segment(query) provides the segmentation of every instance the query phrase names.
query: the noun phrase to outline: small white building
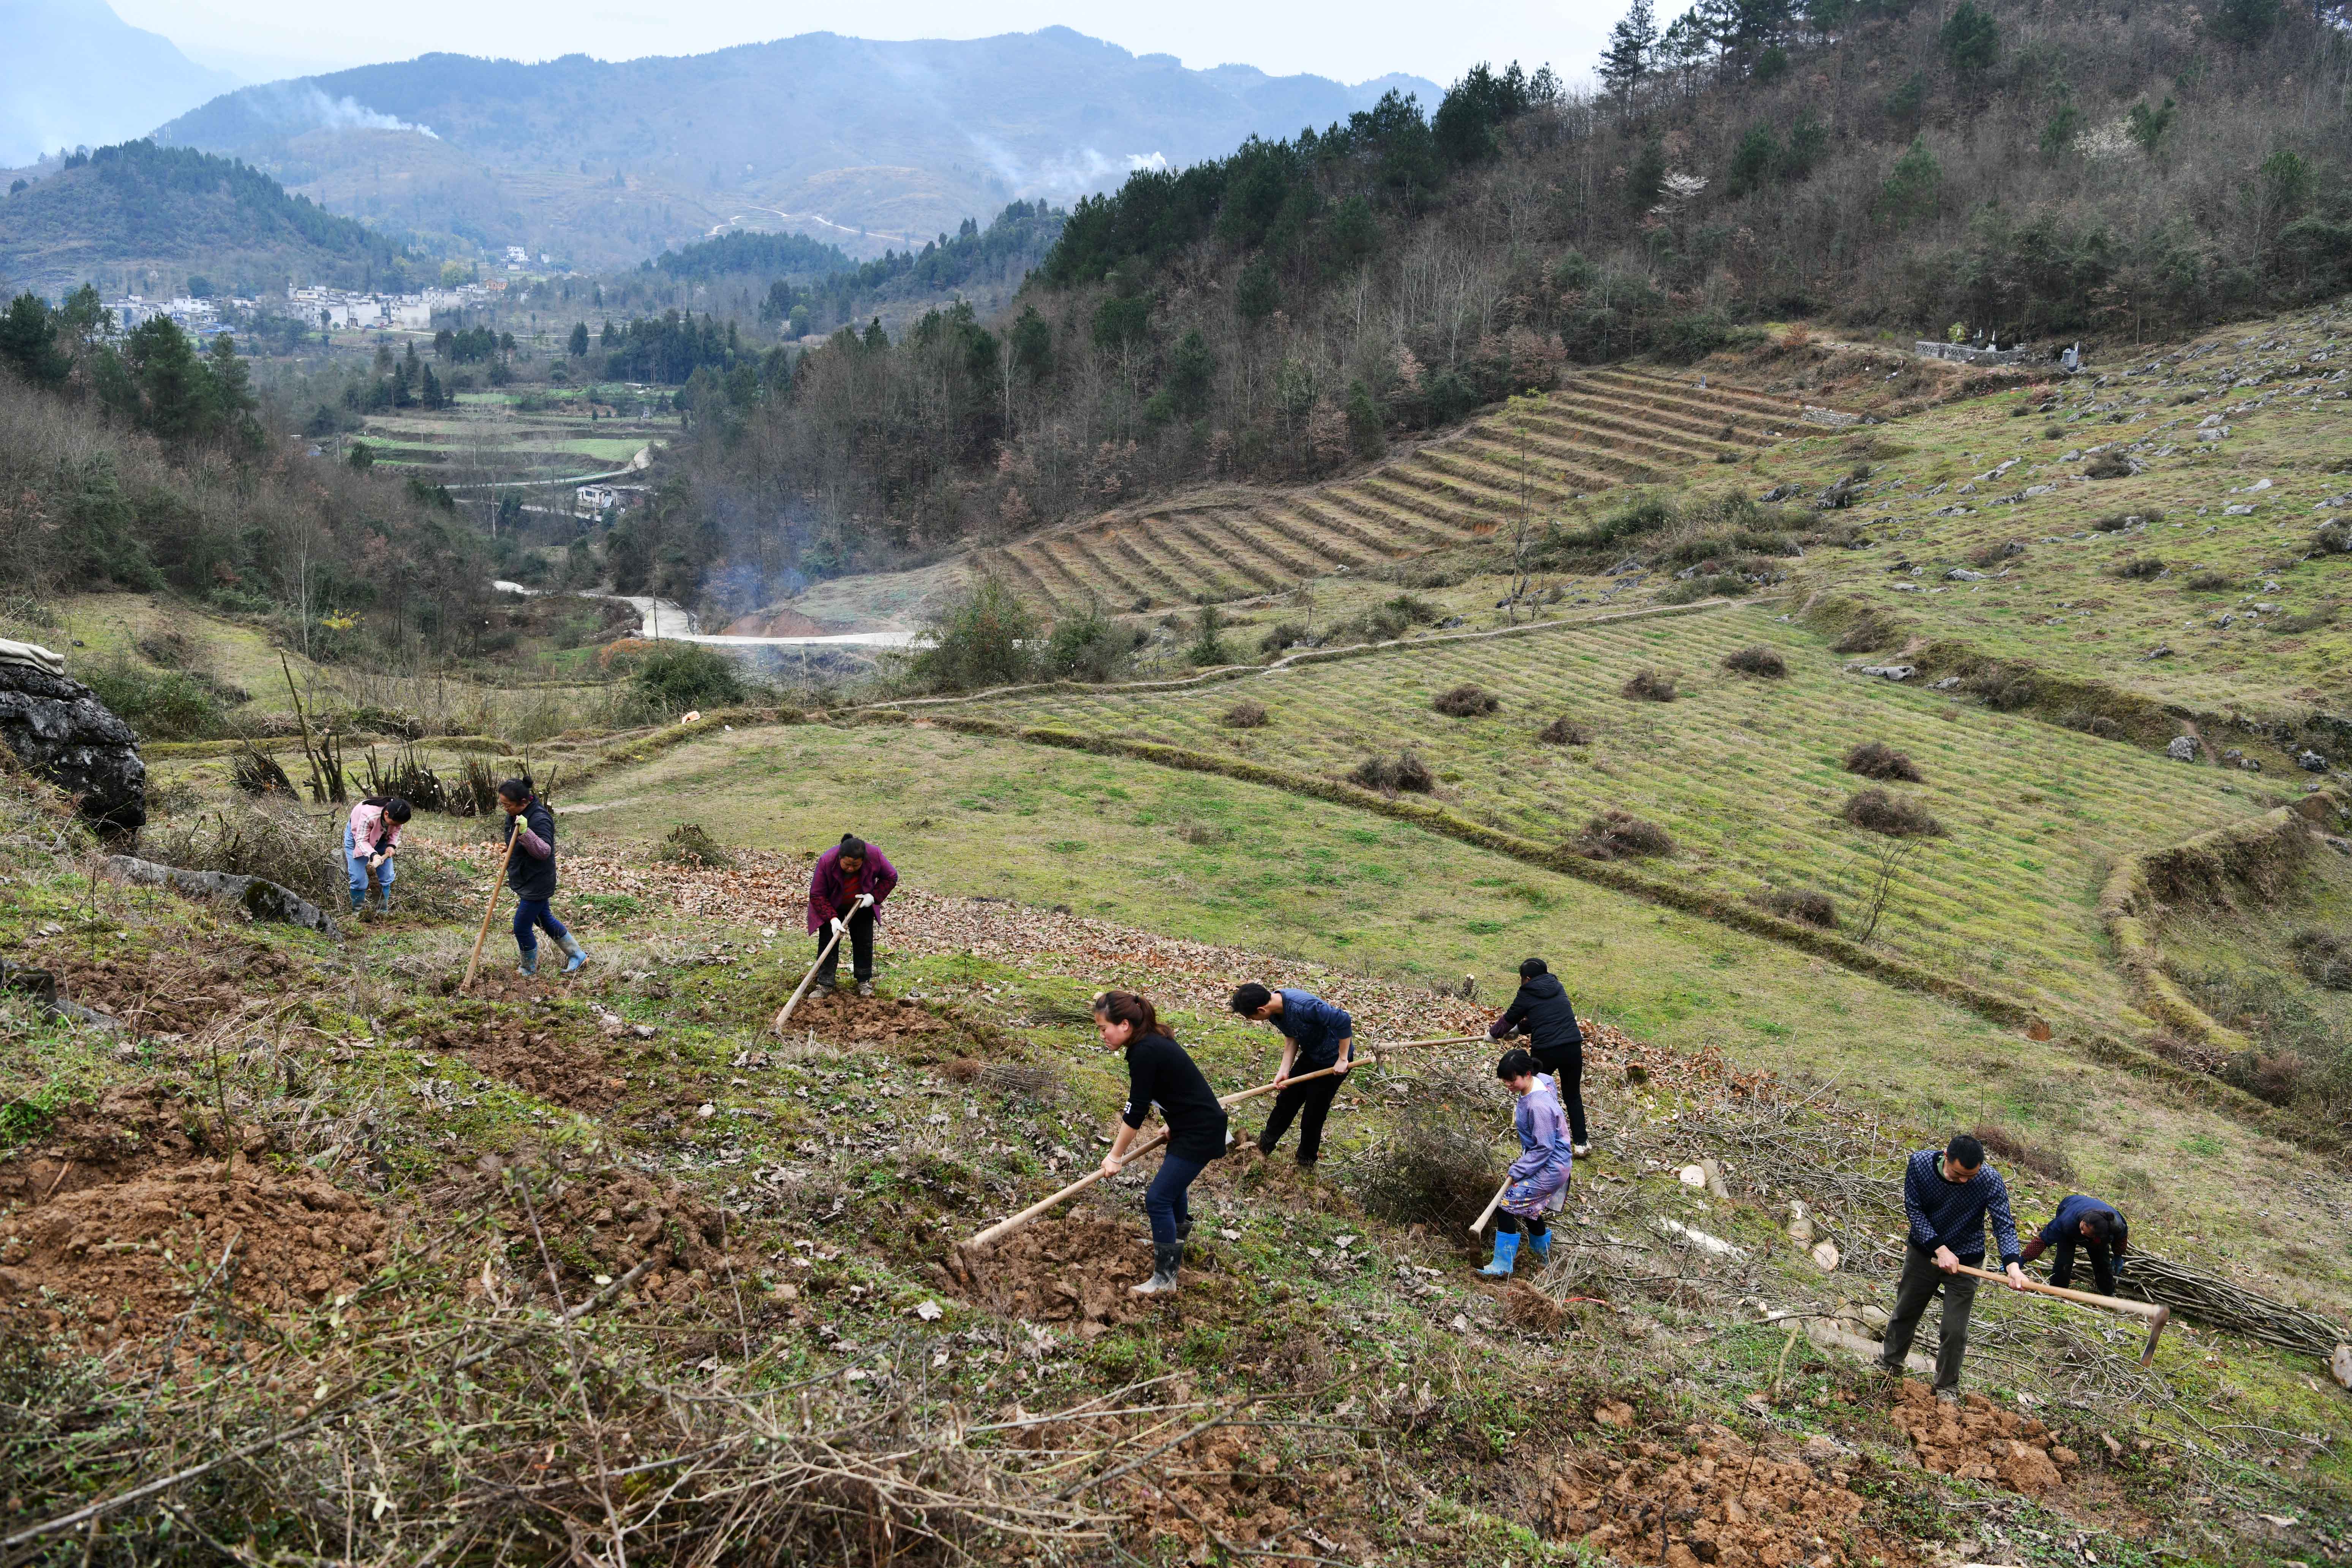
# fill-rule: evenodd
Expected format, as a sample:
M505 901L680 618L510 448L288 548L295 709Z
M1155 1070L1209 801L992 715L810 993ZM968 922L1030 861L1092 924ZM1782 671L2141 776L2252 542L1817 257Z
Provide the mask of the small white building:
M593 516L615 510L621 505L621 498L614 487L604 484L591 484L578 487L575 491L575 510L580 513Z

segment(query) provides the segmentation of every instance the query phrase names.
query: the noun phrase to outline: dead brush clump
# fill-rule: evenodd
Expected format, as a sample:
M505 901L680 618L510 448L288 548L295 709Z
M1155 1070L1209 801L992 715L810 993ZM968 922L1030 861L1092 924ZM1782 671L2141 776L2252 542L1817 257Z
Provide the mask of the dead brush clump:
M1843 764L1845 771L1874 780L1925 783L1925 777L1906 753L1883 742L1873 741L1858 744L1848 752Z
M340 814L331 809L314 816L287 796L265 796L257 802L234 804L142 836L140 852L143 858L184 869L259 878L286 887L324 909L335 905L345 889ZM406 877L402 878L402 892L409 891Z
M2329 990L2352 991L2352 940L2315 927L2295 932L2288 942L2295 956L2296 967L2310 983Z
M1621 694L1629 700L1662 702L1673 702L1679 696L1676 675L1645 667L1627 679L1621 689Z
M1749 902L1780 917L1823 930L1835 931L1837 923L1834 903L1829 895L1808 889L1770 889L1749 896Z
M1413 752L1407 751L1391 757L1369 757L1348 774L1349 781L1363 787L1389 795L1402 793L1431 794L1435 790L1436 779L1430 768Z
M1727 670L1769 679L1782 679L1788 674L1785 660L1779 651L1767 646L1756 645L1736 650L1724 658L1722 664Z
M1858 654L1874 652L1895 646L1902 641L1904 634L1899 624L1884 612L1874 608L1866 608L1853 617L1843 634L1832 644L1832 651L1842 654Z
M2166 563L2159 557L2143 556L2129 559L2116 563L2109 568L2110 574L2121 579L2134 581L2148 581L2163 576L2167 570Z
M1269 715L1264 705L1255 700L1244 700L1228 708L1218 721L1224 726L1236 729L1253 729L1264 727L1269 722Z
M1940 837L1946 832L1936 816L1912 801L1879 789L1861 790L1850 798L1841 814L1848 823L1866 830L1899 837Z
M699 824L681 823L667 835L654 858L657 863L700 869L730 868L735 865L734 858Z
M1455 1115L1417 1114L1402 1117L1392 1131L1353 1160L1354 1188L1367 1213L1396 1223L1426 1226L1432 1234L1465 1237L1470 1223L1484 1211L1501 1176L1503 1164L1492 1138L1464 1124L1467 1111Z
M1984 1121L1977 1123L1971 1131L1990 1156L2034 1173L2053 1182L2066 1183L2075 1180L2075 1172L2063 1150L2040 1142L2001 1123Z
M1570 716L1563 715L1557 718L1538 733L1538 740L1548 744L1575 747L1588 745L1590 739L1588 732Z
M1436 695L1431 704L1433 710L1446 716L1460 718L1480 717L1496 712L1501 705L1499 699L1474 683L1463 683Z
M1591 859L1613 861L1672 855L1675 850L1675 841L1664 828L1621 810L1612 809L1590 820L1568 846L1576 853Z

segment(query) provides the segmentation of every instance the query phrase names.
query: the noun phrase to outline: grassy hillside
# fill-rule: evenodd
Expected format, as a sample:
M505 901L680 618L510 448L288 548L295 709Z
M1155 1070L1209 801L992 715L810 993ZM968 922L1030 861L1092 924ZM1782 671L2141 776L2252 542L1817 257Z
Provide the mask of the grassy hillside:
M282 290L289 281L395 290L409 284L412 260L401 244L347 218L335 216L239 161L141 141L68 157L58 171L0 201L0 283L55 295L83 280L142 279L148 266L205 272L228 292Z

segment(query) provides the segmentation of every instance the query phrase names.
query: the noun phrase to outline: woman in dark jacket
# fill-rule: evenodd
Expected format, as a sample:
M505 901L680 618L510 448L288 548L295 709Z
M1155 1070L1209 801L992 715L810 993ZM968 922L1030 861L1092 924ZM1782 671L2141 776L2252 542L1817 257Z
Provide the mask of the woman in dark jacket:
M499 786L499 804L507 815L508 839L507 884L518 895L512 927L520 954L519 972L528 976L536 973L538 945L535 927L543 929L555 939L568 957L562 973L574 973L585 964L588 955L565 926L552 915L550 902L557 887L553 819L547 805L535 795L533 783L526 776L508 780Z
M1160 1027L1151 1003L1134 993L1114 990L1096 998L1093 1010L1103 1044L1125 1053L1130 1077L1129 1091L1114 1144L1101 1164L1106 1175L1116 1175L1150 1111L1156 1103L1170 1131L1167 1151L1144 1198L1154 1245L1154 1270L1150 1280L1130 1288L1134 1295L1150 1295L1176 1290L1185 1242L1192 1230L1187 1190L1207 1163L1223 1155L1227 1139L1227 1114L1192 1058Z
M1490 1037L1499 1040L1522 1032L1528 1037L1531 1054L1538 1066L1555 1078L1559 1099L1568 1115L1575 1157L1587 1156L1591 1148L1581 1096L1583 1037L1564 988L1541 958L1528 958L1519 966L1521 984L1507 1011L1489 1027Z

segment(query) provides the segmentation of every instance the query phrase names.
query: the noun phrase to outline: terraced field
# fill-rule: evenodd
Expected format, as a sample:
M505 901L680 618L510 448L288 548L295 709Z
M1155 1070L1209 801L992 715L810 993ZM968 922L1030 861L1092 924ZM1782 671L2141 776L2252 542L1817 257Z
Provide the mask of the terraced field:
M1526 503L1538 521L1620 485L1675 483L1770 445L1804 423L1804 405L1749 389L1646 371L1608 368L1583 374L1534 414L1493 416L1362 476L1335 483L1282 490L1237 487L1197 492L1177 503L1123 512L1037 536L991 553L985 561L1025 596L1050 608L1080 607L1092 600L1123 610L1253 597L1340 569L1361 569L1494 535Z
M2268 807L2268 799L2223 774L1946 697L1843 672L1845 661L1769 605L1611 622L1493 640L1430 640L1390 652L1175 692L1056 691L959 709L1020 723L1159 741L1323 777L1343 777L1368 756L1414 750L1439 776L1439 799L1487 824L1551 845L1571 838L1595 813L1619 808L1667 828L1677 848L1643 870L1738 898L1773 888L1829 893L1846 935L1854 935L1878 868L1873 852L1891 841L1843 820L1846 799L1872 783L1843 771L1842 759L1857 742L1882 740L1914 758L1927 782L1885 786L1932 811L1947 833L1924 839L1901 872L1875 940L1905 956L2035 1005L2113 1025L2130 1002L2105 962L2095 900L2114 858ZM1491 717L1450 720L1431 711L1433 695L1474 681L1502 700ZM1726 653L1761 641L1786 656L1787 678L1768 680L1723 669ZM1669 704L1627 698L1620 688L1644 667L1676 674L1683 696ZM1588 746L1546 745L1536 732L1564 714L1588 732ZM1265 705L1265 728L1231 730L1220 719L1243 696Z
M536 394L547 405L525 411L515 395L499 392L464 393L444 411L406 410L370 418L360 437L382 462L397 465L449 485L543 481L624 468L636 452L675 436L680 425L677 414L653 412L647 405L600 388L601 406L616 408L618 416L592 418L583 393L557 389Z

